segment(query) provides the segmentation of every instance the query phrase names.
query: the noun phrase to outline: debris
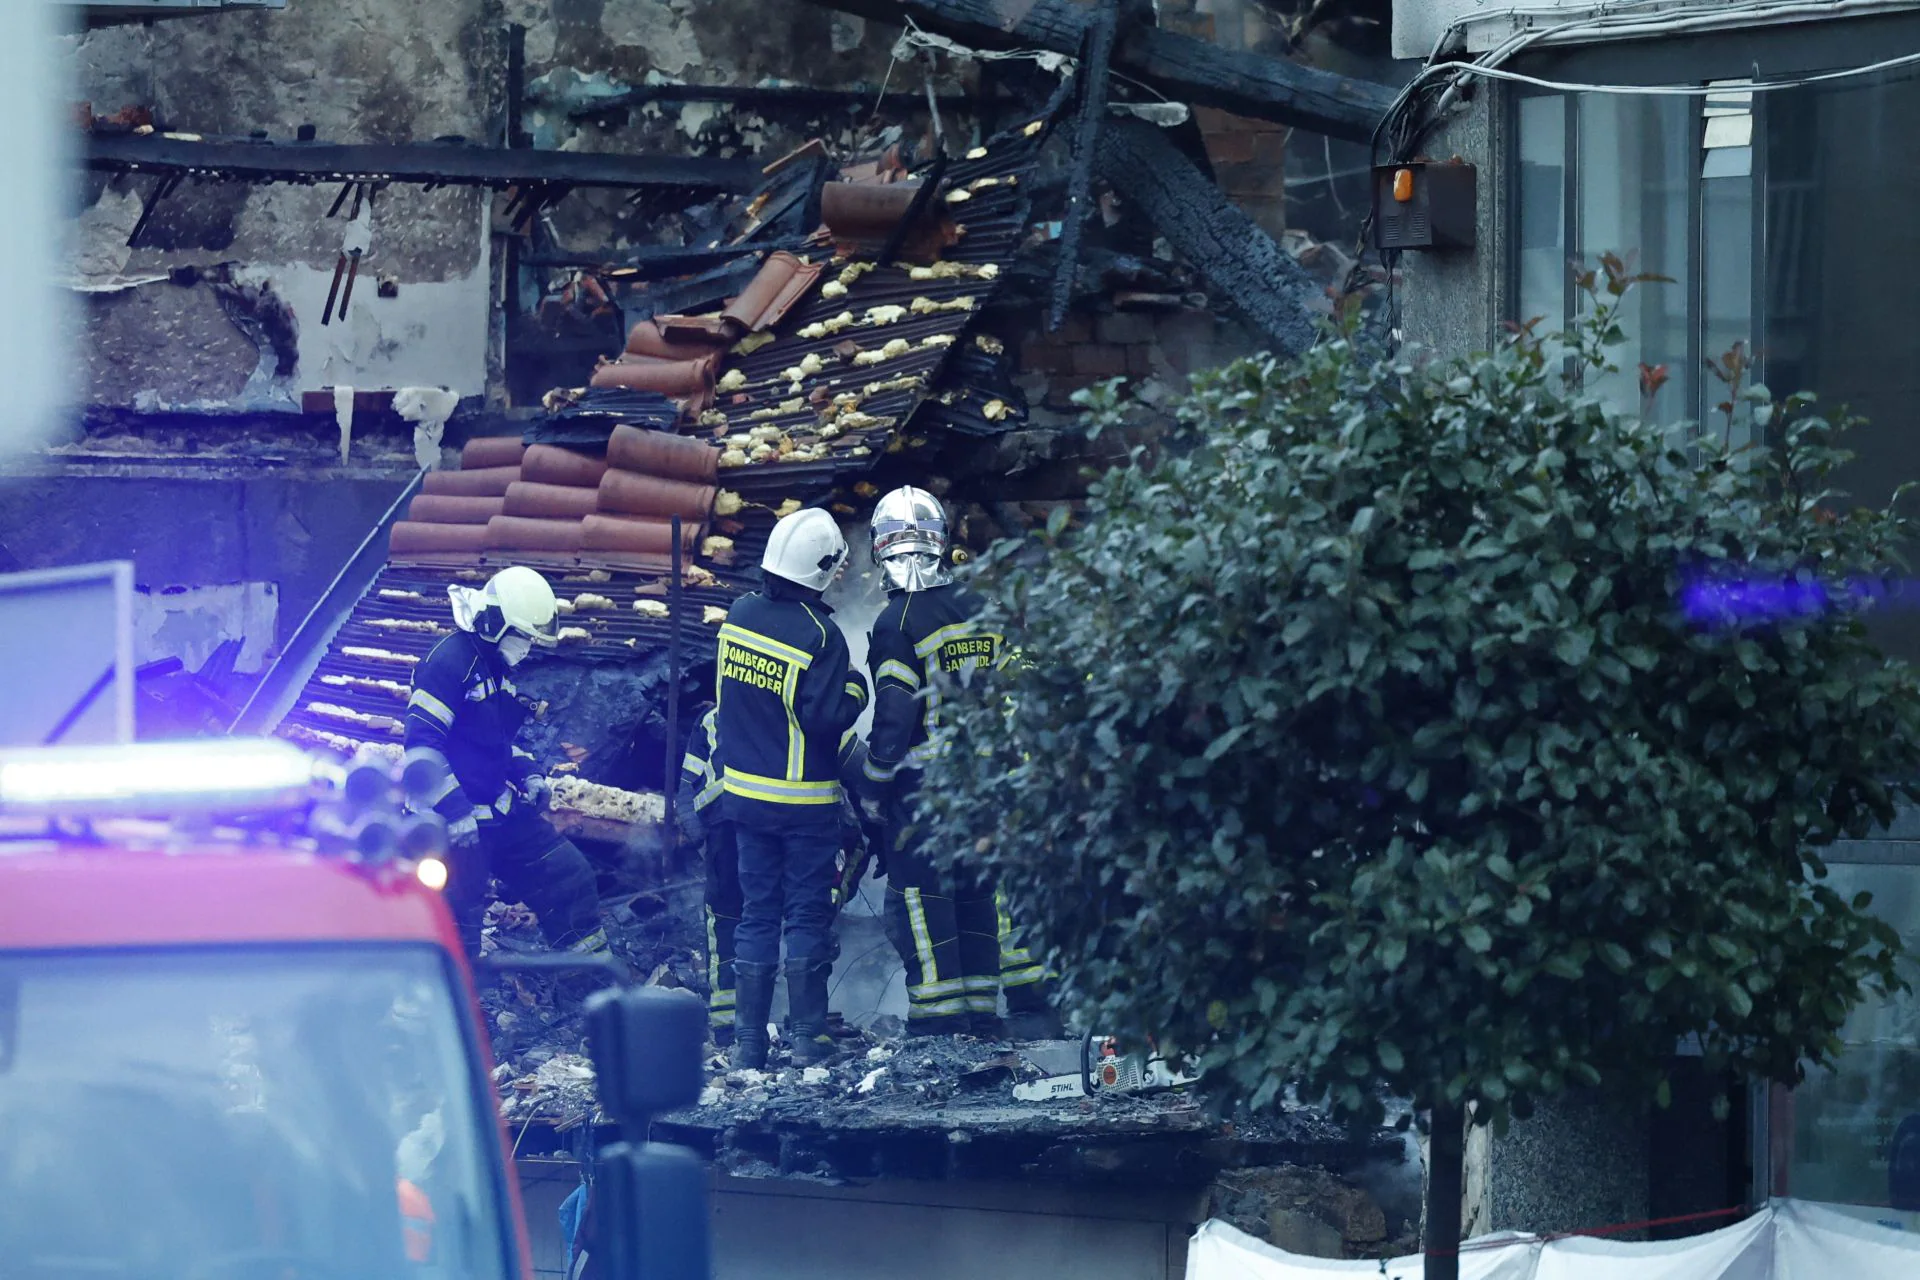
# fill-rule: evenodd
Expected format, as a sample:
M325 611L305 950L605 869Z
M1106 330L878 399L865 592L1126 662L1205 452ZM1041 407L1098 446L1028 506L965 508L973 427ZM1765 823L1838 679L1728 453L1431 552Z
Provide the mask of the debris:
M883 1067L877 1067L865 1075L856 1087L855 1092L861 1095L865 1095L873 1093L880 1079L887 1074L887 1069Z
M401 732L399 722L391 717L358 712L351 708L324 702L307 702L302 709L306 712L327 719L340 721L396 736Z
M670 610L668 605L660 601L651 599L641 599L634 602L633 609L644 616L664 619L670 617Z
M701 546L701 555L710 559L719 559L724 555L730 555L733 549L734 544L732 539L721 535L711 535L703 540Z
M410 686L397 681L375 678L336 674L320 676L321 682L329 685L391 695L404 699L410 696Z
M593 639L592 632L585 628L575 627L566 627L560 629L557 636L557 641L562 644L570 643L589 642Z
M594 783L576 777L562 776L552 779L552 807L594 817L632 824L660 822L664 816L664 800L659 794L634 792Z
M831 1074L827 1068L820 1066L812 1066L804 1069L801 1073L802 1083L809 1085L820 1085L825 1084L831 1079Z
M376 629L438 635L450 634L450 630L429 621L404 619L375 618L367 620L365 624Z
M716 385L716 390L723 392L732 392L741 390L747 387L748 381L743 371L738 368L730 370L720 378Z
M614 601L609 597L593 593L584 593L575 597L571 602L572 609L577 610L608 609L614 607Z
M702 618L704 624L717 626L723 624L728 616L726 609L716 606L704 606Z

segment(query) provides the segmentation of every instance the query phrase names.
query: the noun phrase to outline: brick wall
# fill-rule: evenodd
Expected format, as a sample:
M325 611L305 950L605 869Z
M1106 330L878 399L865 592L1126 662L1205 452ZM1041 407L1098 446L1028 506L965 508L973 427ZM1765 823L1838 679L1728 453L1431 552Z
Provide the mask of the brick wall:
M1020 347L1021 384L1032 404L1056 412L1073 412L1072 392L1112 377L1125 377L1132 386L1150 378L1178 387L1191 373L1220 366L1259 348L1260 343L1241 326L1202 308L1152 311L1110 311L1069 316L1057 333L1035 332Z
M1270 234L1277 236L1286 229L1284 165L1288 129L1272 122L1252 120L1204 107L1194 110L1209 157L1224 192ZM1250 50L1280 57L1287 56L1285 37L1265 10L1248 0L1160 0L1161 25L1167 29L1214 42L1224 48Z

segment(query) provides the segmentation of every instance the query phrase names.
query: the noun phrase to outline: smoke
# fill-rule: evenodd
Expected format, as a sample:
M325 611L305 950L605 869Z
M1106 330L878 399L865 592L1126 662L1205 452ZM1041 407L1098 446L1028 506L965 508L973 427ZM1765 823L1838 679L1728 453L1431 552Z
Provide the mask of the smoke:
M881 914L885 893L885 879L869 876L854 899L842 911L837 927L842 952L831 979L832 1008L856 1026L869 1027L880 1016L904 1017L907 1011L903 966L885 934ZM847 567L839 580L824 596L847 640L854 669L866 671L869 632L886 602L884 584L870 554L871 542L866 521L843 522L842 531L850 547ZM870 728L871 703L856 727L863 738Z
M75 362L61 348L63 336L73 331L67 322L67 298L56 286L54 265L62 258L61 220L69 202L71 167L68 154L70 101L69 62L56 43L55 5L18 2L0 5L0 118L8 124L0 133L0 173L7 174L9 190L0 210L0 379L0 461L43 445L61 426L68 411L67 378Z

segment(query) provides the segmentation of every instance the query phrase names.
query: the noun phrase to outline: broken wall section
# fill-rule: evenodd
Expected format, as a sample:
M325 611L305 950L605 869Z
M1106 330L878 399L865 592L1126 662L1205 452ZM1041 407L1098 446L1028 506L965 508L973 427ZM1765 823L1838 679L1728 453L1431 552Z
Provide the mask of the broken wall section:
M153 207L157 177L87 175L67 257L68 284L80 295L82 316L73 346L81 358L81 402L137 408L297 408L299 393L337 384L368 386L445 385L466 396L486 390L490 307L489 254L479 192L392 187L363 216L371 235L348 318L323 327L319 320L342 252L346 221L327 217L339 188L187 181ZM499 118L504 61L492 0L446 0L430 5L373 0L291 0L284 10L225 13L183 21L111 28L63 39L78 97L103 118L133 107L167 129L209 136L265 135L289 143L303 124L327 142L409 143L453 136L486 141ZM135 246L126 243L148 207L152 213Z

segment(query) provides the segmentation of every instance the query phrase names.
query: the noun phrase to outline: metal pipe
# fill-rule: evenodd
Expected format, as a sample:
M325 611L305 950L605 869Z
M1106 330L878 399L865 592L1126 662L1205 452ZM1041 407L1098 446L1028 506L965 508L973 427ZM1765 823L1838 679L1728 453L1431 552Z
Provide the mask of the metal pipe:
M668 644L669 684L667 694L666 728L667 740L663 779L664 817L669 841L676 839L676 796L679 760L682 750L679 728L679 709L682 668L680 629L682 606L682 571L683 549L682 518L677 514L672 517L671 558L671 576L668 587Z

